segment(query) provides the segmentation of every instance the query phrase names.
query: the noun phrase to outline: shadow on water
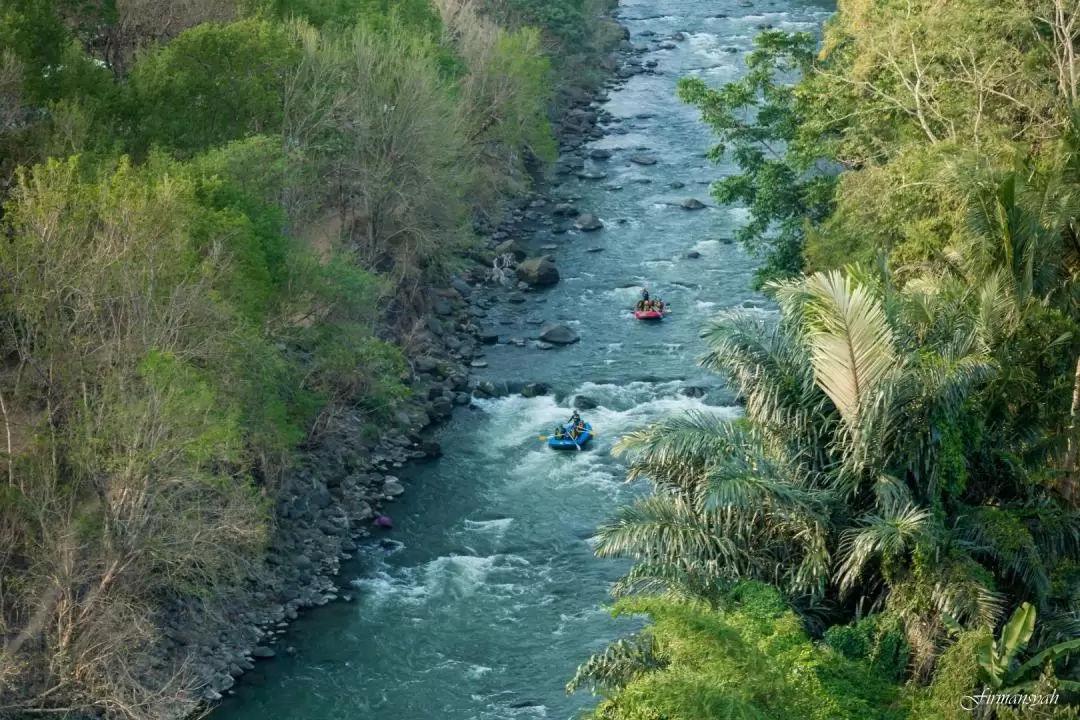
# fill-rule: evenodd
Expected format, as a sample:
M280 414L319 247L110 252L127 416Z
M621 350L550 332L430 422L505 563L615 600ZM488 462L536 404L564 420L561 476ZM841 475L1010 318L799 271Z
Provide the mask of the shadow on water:
M694 362L702 351L699 332L711 314L742 304L769 311L748 288L755 262L729 240L746 213L737 209L683 210L677 203L690 196L711 204L706 184L731 167L710 165L703 153L715 141L694 110L674 100L675 79L692 73L715 85L739 77L758 25L804 31L819 27L832 7L788 2L747 3L688 0L632 0L621 5L621 17L639 44L682 31L687 40L642 58L657 61L660 74L635 76L604 107L622 121L610 128L625 128L592 144L612 151L611 159L590 163L608 174L604 181L570 180L555 191L606 223L600 233L539 233L530 243L554 246L563 282L509 310L495 306L486 322L499 323L499 336L528 336L538 321L566 323L582 336L579 344L547 351L501 344L487 348L482 380L547 382L555 389L550 396L479 401L475 412L461 412L439 432L445 455L437 462L416 466L405 479L409 490L393 507L392 543L371 542L346 568L342 578L353 577L354 602L333 604L298 620L280 645L296 648L244 676L232 697L214 715L214 720L505 720L509 718L569 718L596 703L587 693L566 697L564 687L579 663L638 624L611 618L605 608L610 584L627 569L627 563L595 559L589 541L598 525L643 489L624 484L624 464L609 451L620 435L671 413L703 407L736 416L729 394ZM579 453L551 453L537 437L568 417L573 397L585 394L599 405L585 414L599 432L593 447ZM661 324L635 322L628 312L644 282L676 310ZM627 159L644 152L658 161L642 167Z

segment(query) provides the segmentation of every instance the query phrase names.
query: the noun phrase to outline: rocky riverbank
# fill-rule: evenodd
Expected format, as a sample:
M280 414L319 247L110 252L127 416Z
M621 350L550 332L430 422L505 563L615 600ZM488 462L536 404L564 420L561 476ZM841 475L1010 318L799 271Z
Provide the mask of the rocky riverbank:
M359 417L347 421L307 453L290 477L273 514L272 540L263 562L249 571L246 584L216 606L229 609L215 616L188 601L167 609L159 620L163 638L156 657L148 658L142 671L153 675L155 684L166 689L179 679L195 677L203 702L220 700L258 661L293 652L287 639L287 625L306 609L351 599L350 587L337 578L341 566L374 531L373 520L408 488L395 474L416 459L437 457L442 451L424 432L470 406L472 399L518 393L529 396L548 392L544 383L494 383L482 378L484 347L501 342L544 349L578 340L573 330L559 326L538 327L534 338L505 337L487 319L495 304L522 305L535 290L559 281L555 246L542 246L542 255L530 257L522 240L539 227L588 233L603 227L586 209L574 207L575 197L559 193L561 178L585 173L586 160L601 160L602 151L585 152L587 142L620 130L603 108L607 92L638 73L655 73L655 63L640 59L646 53L683 39L678 35L657 39L649 46L633 46L625 38L617 51L603 61L612 78L599 91L569 90L563 96L563 114L555 126L561 152L552 181L537 184L538 192L520 201L499 228L476 228L486 238L485 250L470 258L476 265L435 292L431 313L409 342L413 397L397 414L396 425L376 439L368 437ZM178 718L191 710L190 702L177 704Z

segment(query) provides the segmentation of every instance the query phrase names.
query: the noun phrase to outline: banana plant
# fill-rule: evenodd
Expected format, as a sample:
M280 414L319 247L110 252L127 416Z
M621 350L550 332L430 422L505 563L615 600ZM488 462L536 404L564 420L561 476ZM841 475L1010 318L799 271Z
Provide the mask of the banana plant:
M1014 694L1033 689L1036 683L1035 679L1026 679L1045 665L1080 649L1080 638L1058 643L1043 650L1022 663L1016 659L1026 647L1033 633L1036 619L1036 609L1026 602L1015 610L1010 620L1003 629L999 638L988 637L977 649L977 658L979 663L981 679L995 691L1001 690L1005 694ZM1080 682L1057 679L1059 689L1075 692L1080 691Z

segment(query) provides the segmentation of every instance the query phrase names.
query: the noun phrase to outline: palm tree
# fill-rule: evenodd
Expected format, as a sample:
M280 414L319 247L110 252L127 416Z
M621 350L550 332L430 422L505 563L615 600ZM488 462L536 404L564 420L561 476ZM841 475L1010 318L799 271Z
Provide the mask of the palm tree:
M903 618L919 669L927 672L944 631L944 613L970 626L997 624L1009 599L1047 606L1054 564L1078 550L1080 520L1042 489L1013 483L987 482L964 459L969 447L990 454L979 438L1006 439L980 424L984 389L1001 370L992 352L1019 327L1000 272L973 284L940 271L896 288L886 267L876 272L860 268L823 273L772 287L780 304L780 321L769 325L741 311L725 314L704 333L710 349L702 363L724 375L745 400L745 418L733 423L702 414L667 420L622 439L615 452L632 455L629 478L647 477L656 493L624 509L598 533L598 555L634 557L640 562L616 589L621 592L666 590L713 600L734 579L754 578L778 584L797 604L828 603L851 614L886 609ZM999 447L992 452L1006 455L1018 448Z

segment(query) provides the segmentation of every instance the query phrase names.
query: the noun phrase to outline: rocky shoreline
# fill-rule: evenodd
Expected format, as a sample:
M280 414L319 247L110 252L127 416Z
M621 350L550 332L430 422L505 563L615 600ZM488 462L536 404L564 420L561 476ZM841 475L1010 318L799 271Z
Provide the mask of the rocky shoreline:
M550 253L531 258L519 239L537 230L592 232L603 227L599 220L573 206L574 197L558 195L559 179L570 175L589 177L585 160L603 160L604 151L585 152L586 142L620 131L616 120L602 108L607 93L638 73L658 73L655 61L641 61L642 55L683 39L680 33L668 38L650 38L651 45L631 45L625 27L619 48L603 62L611 78L596 92L578 90L567 96L562 116L554 127L560 151L554 180L518 202L499 228L476 228L486 239L488 251L475 256L476 267L437 291L431 312L411 347L413 398L397 413L396 426L377 439L365 439L361 419L354 416L307 453L290 476L273 515L271 543L260 567L249 570L246 584L214 606L228 608L216 617L189 601L164 609L157 623L164 639L142 669L149 683L166 689L182 680L194 679L201 696L175 702L177 719L190 715L196 699L201 708L230 694L240 677L255 670L258 661L296 652L288 645L287 628L306 609L352 599L349 585L337 579L341 566L374 531L373 519L407 489L395 474L413 460L438 457L442 448L423 434L426 429L448 420L456 409L470 408L473 398L499 397L514 393L532 396L549 392L544 383L494 383L472 375L485 366L483 347L501 342L545 348L578 341L575 332L562 326L543 327L535 338L501 338L496 329L483 326L488 311L497 303L522 304L530 291L559 282L556 260Z

